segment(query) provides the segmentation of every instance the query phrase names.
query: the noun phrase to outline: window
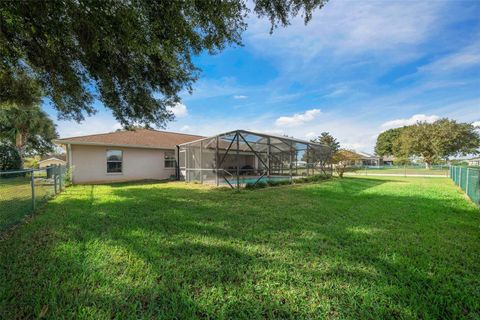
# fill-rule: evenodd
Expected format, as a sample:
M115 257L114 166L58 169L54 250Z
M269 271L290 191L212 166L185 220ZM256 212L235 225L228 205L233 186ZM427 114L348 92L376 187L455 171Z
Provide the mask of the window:
M165 154L165 160L164 164L165 168L175 168L176 166L176 162L175 153L172 151L166 151Z
M123 152L120 150L107 150L107 173L122 173L122 168Z

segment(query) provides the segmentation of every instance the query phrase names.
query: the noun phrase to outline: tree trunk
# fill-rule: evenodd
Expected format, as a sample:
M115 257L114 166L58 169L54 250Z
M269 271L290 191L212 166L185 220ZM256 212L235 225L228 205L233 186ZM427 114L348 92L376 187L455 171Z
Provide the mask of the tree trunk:
M20 149L22 145L22 133L19 131L18 130L15 136L15 144L17 149L20 150Z
M25 151L24 140L24 136L21 131L17 131L16 135L15 136L15 145L18 152L20 156L21 160L21 169L25 168L24 167L24 157Z

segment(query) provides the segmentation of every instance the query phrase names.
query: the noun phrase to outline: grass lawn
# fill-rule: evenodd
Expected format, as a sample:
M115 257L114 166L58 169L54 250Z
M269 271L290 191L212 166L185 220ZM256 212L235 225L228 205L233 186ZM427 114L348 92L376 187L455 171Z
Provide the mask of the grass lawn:
M352 175L360 175L381 174L404 175L418 175L439 176L443 176L448 177L449 172L448 168L436 168L428 169L421 167L410 167L404 168L400 167L396 167L388 168L390 167L372 168L374 167L365 169L366 168L360 168L353 171L346 173Z
M23 177L7 178L0 179L0 233L13 225L17 224L26 216L32 213L32 197L31 176L29 175ZM36 205L40 206L55 194L54 189L54 185L52 179L46 179L45 175L36 175L34 180L35 184L35 191Z
M415 319L420 318L458 318L479 319L480 312L480 212L451 181L445 178L355 177L314 184L281 187L236 193L193 184L173 183L129 184L71 187L52 201L29 223L16 230L10 239L0 242L0 319L51 318L99 319L206 318L254 319L259 318L348 318L352 319L373 318Z

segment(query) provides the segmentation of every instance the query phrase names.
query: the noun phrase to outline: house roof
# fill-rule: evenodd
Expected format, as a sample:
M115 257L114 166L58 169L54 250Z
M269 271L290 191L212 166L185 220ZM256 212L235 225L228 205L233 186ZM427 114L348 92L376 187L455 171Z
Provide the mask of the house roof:
M363 158L361 159L377 159L380 158L376 156L365 152L359 151L353 151L357 154Z
M393 156L384 156L382 157L383 161L394 161L395 159L395 157Z
M51 160L55 160L63 162L67 162L65 160L56 158L57 157L53 157L51 158L45 159L38 162L39 163L41 163L46 162Z
M57 160L66 161L66 154L48 154L50 155L43 156L40 160L39 162L43 162L49 160Z
M66 138L54 140L56 144L88 145L113 146L161 149L174 149L176 145L203 138L202 136L171 132L146 129L139 129L135 130L125 130L108 133L82 136Z

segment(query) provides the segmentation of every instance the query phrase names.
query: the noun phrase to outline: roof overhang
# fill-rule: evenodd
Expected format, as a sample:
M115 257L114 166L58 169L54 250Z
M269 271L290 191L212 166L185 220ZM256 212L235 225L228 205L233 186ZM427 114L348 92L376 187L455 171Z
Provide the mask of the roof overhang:
M58 140L53 140L54 143L62 145L74 145L95 146L113 147L130 148L150 149L163 150L175 150L175 147L164 147L162 146L158 147L142 145L122 144L99 143L97 142L85 142L73 141L65 139L62 139Z
M38 163L41 163L49 161L54 160L65 162L66 162L65 160L54 157L53 157L51 158L50 158L38 161Z

